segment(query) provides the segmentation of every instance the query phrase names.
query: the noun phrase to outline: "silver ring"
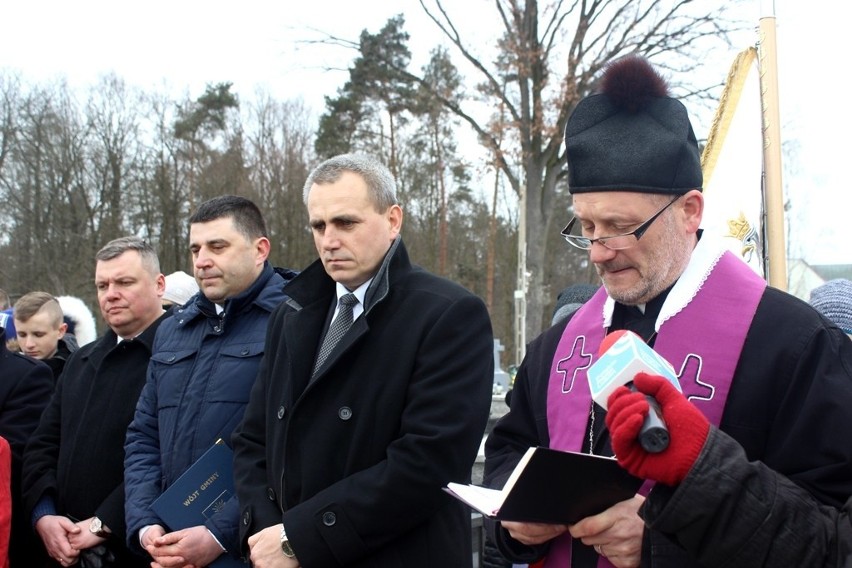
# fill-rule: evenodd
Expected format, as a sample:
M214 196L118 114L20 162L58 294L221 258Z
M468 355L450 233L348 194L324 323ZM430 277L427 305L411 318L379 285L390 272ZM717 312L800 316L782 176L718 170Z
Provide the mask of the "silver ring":
M595 550L601 557L605 558L608 556L603 552L602 548L602 545L598 544L597 544L593 546Z

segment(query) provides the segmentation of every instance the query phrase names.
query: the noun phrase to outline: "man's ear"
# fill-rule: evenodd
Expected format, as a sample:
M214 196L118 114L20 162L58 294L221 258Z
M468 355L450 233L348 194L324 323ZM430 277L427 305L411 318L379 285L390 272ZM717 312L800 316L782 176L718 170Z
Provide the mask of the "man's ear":
M271 245L269 240L265 237L260 237L255 241L255 246L257 253L256 259L258 265L263 264L269 256L271 249Z
M158 297L162 298L165 291L165 277L161 272L157 277L156 281L157 293Z
M391 231L391 237L394 238L400 233L404 215L402 209L398 204L394 204L387 210L387 218L389 222Z
M682 200L682 209L686 228L688 233L693 234L697 232L700 226L703 217L704 205L704 197L700 190L692 190L683 196Z

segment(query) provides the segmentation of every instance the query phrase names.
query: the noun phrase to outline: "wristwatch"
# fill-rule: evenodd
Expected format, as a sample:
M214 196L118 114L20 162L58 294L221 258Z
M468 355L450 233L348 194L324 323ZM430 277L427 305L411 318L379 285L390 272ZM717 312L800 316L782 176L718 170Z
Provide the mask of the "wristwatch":
M93 517L89 527L89 531L93 534L99 537L104 538L108 537L110 533L105 530L104 529L102 521L97 517Z
M286 557L291 558L295 558L295 553L290 545L289 540L286 534L285 528L282 525L280 536L281 548L282 552Z

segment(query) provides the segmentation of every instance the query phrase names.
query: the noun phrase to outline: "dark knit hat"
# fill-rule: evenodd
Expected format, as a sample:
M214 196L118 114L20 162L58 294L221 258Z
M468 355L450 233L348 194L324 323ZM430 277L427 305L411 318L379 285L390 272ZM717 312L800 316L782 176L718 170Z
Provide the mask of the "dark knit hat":
M552 318L551 325L554 325L566 318L579 308L595 294L599 287L591 284L574 284L565 288L559 293Z
M834 323L847 334L852 334L852 281L845 279L833 279L812 290L810 297L810 304L828 319Z
M582 99L566 123L565 137L569 182L571 194L611 190L666 194L683 194L694 189L701 189L703 182L698 144L685 107L681 102L669 96L667 83L643 57L632 55L620 59L608 65L601 79L602 92Z

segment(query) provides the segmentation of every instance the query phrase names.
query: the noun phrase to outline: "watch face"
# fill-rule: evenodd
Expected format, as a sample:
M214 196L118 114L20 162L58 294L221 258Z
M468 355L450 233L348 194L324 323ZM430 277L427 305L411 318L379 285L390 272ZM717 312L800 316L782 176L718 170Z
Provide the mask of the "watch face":
M290 545L288 537L287 537L285 529L282 524L280 536L281 549L284 555L289 558L294 558L295 554Z
M90 525L89 529L91 533L97 534L101 532L102 528L102 521L98 517L94 517Z

